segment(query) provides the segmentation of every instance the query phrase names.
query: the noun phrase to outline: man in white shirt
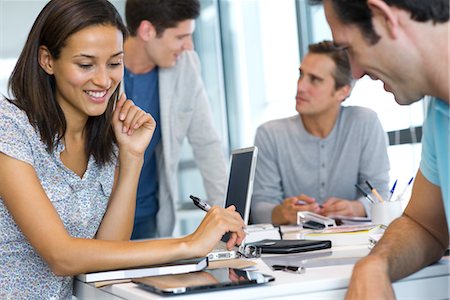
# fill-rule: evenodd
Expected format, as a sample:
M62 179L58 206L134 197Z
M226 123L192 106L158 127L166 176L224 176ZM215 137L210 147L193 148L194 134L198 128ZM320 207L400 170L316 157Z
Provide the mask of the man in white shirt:
M195 26L195 20L200 12L199 0L127 0L125 13L128 28L131 36L126 40L124 50L125 54L124 61L125 67L124 82L126 95L143 109L152 114L157 123L157 127L146 153L138 188L133 239L170 236L174 228L176 201L178 197L178 181L177 174L183 140L187 138L193 149L195 161L201 172L209 203L222 205L226 183L226 167L222 145L212 122L212 115L201 75L199 59L193 48L192 36Z

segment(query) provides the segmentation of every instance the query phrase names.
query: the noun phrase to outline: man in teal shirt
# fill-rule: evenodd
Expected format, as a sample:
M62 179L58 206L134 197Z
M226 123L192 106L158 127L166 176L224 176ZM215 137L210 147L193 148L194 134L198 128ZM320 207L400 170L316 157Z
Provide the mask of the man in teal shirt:
M444 199L444 203L447 216L447 224L450 224L450 203L449 194L450 196L449 185L450 180L449 173L450 169L449 136L450 124L449 126L450 112L448 102L436 98L431 100L429 107L428 105L427 117L423 126L423 131L426 133L422 140L423 147L422 154L422 158L420 166L420 170L427 179L435 185L440 186Z
M337 0L314 0L313 3L323 3L326 17L331 29L335 43L348 51L352 62L353 77L361 77L366 74L375 79L382 79L386 90L393 93L397 102L404 105L411 104L426 95L435 97L430 102L424 128L422 154L422 161L414 183L411 199L402 217L393 222L368 256L357 263L354 268L346 299L395 299L391 282L407 276L416 271L440 259L449 245L448 221L450 213L449 176L449 138L450 134L449 121L449 0L414 1L410 0L363 0L359 1Z

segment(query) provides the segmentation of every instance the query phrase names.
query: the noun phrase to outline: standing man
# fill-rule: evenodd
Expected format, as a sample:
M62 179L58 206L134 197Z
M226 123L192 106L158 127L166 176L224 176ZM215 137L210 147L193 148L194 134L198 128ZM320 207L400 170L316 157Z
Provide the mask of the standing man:
M297 86L296 107L298 114L292 117L267 122L258 128L254 144L259 148L259 153L252 204L252 221L256 223L297 224L297 211L310 211L328 216L365 216L370 212L367 200L358 196L355 184L365 185L365 181L369 181L385 198L388 194L389 170L389 161L387 153L387 137L375 112L363 107L343 107L342 102L349 96L353 83L348 55L345 51L334 46L332 42L327 41L310 45L308 54L304 58L300 67L300 75Z
M208 199L211 204L222 205L226 183L226 166L221 142L213 126L210 108L202 80L198 56L193 50L192 36L196 19L200 12L199 0L127 0L125 13L127 24L131 37L127 39L124 49L125 55L124 60L125 68L124 81L126 95L143 109L152 114L158 124L151 142L145 154L144 162L138 186L135 221L132 239L171 236L175 221L175 201L178 195L177 173L182 143L186 136L193 149L195 160L201 172Z
M393 222L369 255L355 265L347 295L347 299L391 299L395 297L391 282L407 276L438 260L449 246L450 184L449 139L450 135L449 84L449 0L414 1L410 0L367 0L361 1L323 0L327 20L331 28L335 43L348 51L351 58L354 77L360 77L367 74L373 78L382 79L386 90L392 92L399 104L408 105L427 95L432 96L427 112L427 117L423 125L422 160L414 184L410 201L402 217Z

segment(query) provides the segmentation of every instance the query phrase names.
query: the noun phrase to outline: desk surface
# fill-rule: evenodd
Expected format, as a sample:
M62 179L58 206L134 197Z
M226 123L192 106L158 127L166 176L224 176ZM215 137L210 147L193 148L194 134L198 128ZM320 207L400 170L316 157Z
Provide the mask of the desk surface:
M265 264L259 257L256 261L258 270L263 273L270 274L275 277L275 281L266 285L255 287L186 295L175 297L179 299L268 299L272 298L283 299L297 299L301 295L312 298L342 299L345 294L353 268L352 264L307 268L304 274L294 274L281 271L272 271L270 267ZM450 267L450 259L446 257L439 262L393 284L398 299L443 299L449 297ZM91 285L75 280L74 287L74 295L81 299L157 299L166 298L141 289L133 283L117 284L100 288L95 288ZM332 249L332 257L345 257L346 253L356 250L368 253L367 245L356 247L336 247Z

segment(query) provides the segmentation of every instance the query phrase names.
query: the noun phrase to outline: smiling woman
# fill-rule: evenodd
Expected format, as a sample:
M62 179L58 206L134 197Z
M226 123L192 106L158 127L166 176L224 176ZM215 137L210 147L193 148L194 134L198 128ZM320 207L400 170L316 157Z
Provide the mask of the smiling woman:
M110 25L115 34L110 38L116 38L115 49L110 49L111 53L123 50L122 42L128 33L120 17L112 5L108 5L110 11L102 16L102 8L96 2L84 3L86 10L91 10L90 14L85 14L76 5L72 5L69 1L57 1L56 3L47 5L40 13L30 32L28 39L10 78L9 87L15 98L14 103L26 112L29 119L38 127L42 140L52 151L56 136L58 141L64 134L67 120L62 115L62 111L55 105L55 101L60 102L58 95L65 84L59 85L59 75L69 70L52 70L52 64L63 65L68 58L61 56L63 51L65 56L72 55L77 51L79 56L81 49L87 52L87 49L70 47L69 43L78 44L81 40L71 35L81 30L90 31L99 24ZM109 125L111 118L114 101L118 99L118 93L115 89L117 83L111 90L112 100L106 110L106 118L97 118L90 121L87 127L86 134L88 142L88 147L98 162L105 163L112 157L112 132ZM93 134L94 130L107 138L103 140L94 142ZM116 77L120 79L123 71L121 67ZM93 40L100 37L91 34L91 45ZM51 89L56 86L56 100L55 94ZM80 38L86 38L84 32ZM38 60L32 59L38 56ZM23 82L28 82L24 86ZM90 42L86 40L85 44Z
M68 38L64 50L59 57L54 58L46 46L41 46L39 52L39 61L42 68L47 74L54 76L57 87L55 99L64 110L73 107L80 118L86 118L90 116L97 116L103 114L107 107L108 101L116 89L123 75L122 61L123 57L123 37L121 33L116 27L109 25L88 27L74 34Z
M119 86L123 73L123 43L127 31L118 13L108 0L52 0L43 9L36 19L9 81L10 99L0 99L0 215L0 299L70 299L72 294L72 276L82 273L163 263L174 260L202 256L209 252L226 231L234 232L228 246L240 243L244 237L242 220L233 207L226 209L216 207L211 209L196 232L181 239L129 242L133 224L137 185L143 162L144 152L150 141L156 125L152 117L136 106L123 95L119 95Z
M64 48L59 55L54 57L51 50L45 45L40 45L38 55L40 67L49 75L54 78L56 88L55 95L55 100L64 113L66 124L66 131L63 137L67 151L61 153L62 162L81 177L87 169L87 163L80 163L78 159L86 160L86 154L81 150L79 156L69 155L71 149L78 147L84 148L84 143L76 142L84 139L85 134L84 130L89 118L103 115L115 100L110 101L118 86L123 75L123 34L118 28L112 25L100 25L87 27L73 34L66 40ZM87 139L95 149L94 142L97 138L88 130ZM103 161L101 155L98 160Z

